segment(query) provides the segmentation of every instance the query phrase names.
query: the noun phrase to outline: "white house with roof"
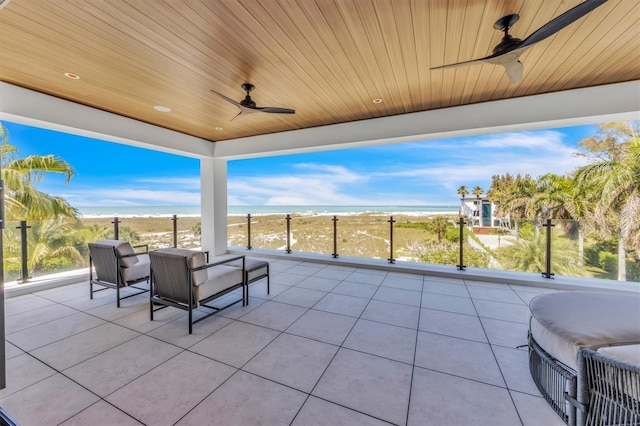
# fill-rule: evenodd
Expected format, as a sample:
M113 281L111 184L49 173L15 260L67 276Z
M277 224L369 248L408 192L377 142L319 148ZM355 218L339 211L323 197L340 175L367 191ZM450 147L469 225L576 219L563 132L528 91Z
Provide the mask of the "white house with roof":
M496 216L497 204L485 197L474 197L470 198L464 197L461 200L461 206L460 215L466 218L467 224L476 230L485 229L510 229L510 222L508 216Z

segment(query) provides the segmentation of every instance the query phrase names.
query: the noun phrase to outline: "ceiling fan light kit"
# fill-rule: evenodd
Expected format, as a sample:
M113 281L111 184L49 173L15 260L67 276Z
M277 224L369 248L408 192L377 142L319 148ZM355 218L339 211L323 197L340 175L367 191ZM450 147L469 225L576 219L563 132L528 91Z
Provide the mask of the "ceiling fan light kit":
M509 29L519 20L519 14L513 14L503 16L494 23L494 29L504 32L504 36L498 45L494 47L492 54L483 58L435 67L430 69L441 69L483 63L502 65L511 82L515 84L521 80L524 68L519 59L523 52L533 45L553 35L605 3L608 0L587 0L563 13L539 28L523 40L509 35Z

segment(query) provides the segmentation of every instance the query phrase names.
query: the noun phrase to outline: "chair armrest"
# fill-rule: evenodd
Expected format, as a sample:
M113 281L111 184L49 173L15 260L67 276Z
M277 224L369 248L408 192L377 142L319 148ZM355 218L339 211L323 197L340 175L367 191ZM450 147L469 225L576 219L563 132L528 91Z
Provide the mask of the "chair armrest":
M243 255L238 255L240 256L236 256L216 262L212 263L208 263L199 267L195 268L189 268L189 271L193 272L210 268L216 266L221 265L232 262L237 260L242 259L243 263L242 268L243 272L245 268L245 256Z
M141 248L144 247L145 249L144 251L136 253L137 254L143 254L148 253L149 249L149 245L147 244L138 244L140 245L135 245L131 247L135 249L137 248Z
M146 254L149 252L135 252L137 253L133 253L122 255L117 255L118 259L128 258L129 257L133 257L137 256L141 254Z

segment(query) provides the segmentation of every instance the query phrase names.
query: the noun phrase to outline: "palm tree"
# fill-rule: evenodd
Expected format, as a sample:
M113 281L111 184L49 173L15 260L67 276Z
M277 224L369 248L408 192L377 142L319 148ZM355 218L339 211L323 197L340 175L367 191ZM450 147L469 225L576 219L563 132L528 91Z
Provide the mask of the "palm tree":
M579 186L583 191L587 188L594 191L597 201L594 211L596 222L604 236L617 235L618 243L618 280L626 282L626 248L640 251L640 174L640 139L638 135L640 128L639 123L616 123L601 127L598 137L591 138L586 142L600 148L597 152L600 161L582 167L576 171L576 180Z
M429 224L429 229L434 232L435 232L438 238L438 243L442 243L443 238L449 226L448 220L443 217L439 216L431 220Z
M458 188L457 193L462 197L463 201L464 199L469 193L469 192L466 186L463 185Z
M66 174L66 184L73 177L74 171L72 167L62 159L54 155L48 155L40 156L34 155L23 158L16 158L17 148L8 143L8 131L0 122L1 152L1 177L5 181L6 193L5 203L7 220L36 220L54 218L61 216L74 218L78 216L78 211L74 208L64 199L46 194L37 190L36 186L48 172Z
M543 272L546 267L546 238L525 228L522 233L522 237L509 246L504 247L500 250L499 262L509 270L528 272ZM584 270L575 259L574 251L570 249L565 240L555 240L553 247L553 252L551 258L551 269L555 274L571 276L579 276L584 275Z
M516 236L519 236L520 223L524 220L528 219L527 212L527 208L530 201L536 191L536 183L528 174L523 177L518 175L510 186L503 189L500 193L500 199L498 199L498 213L504 216L508 216L514 222L515 226Z
M590 226L589 220L588 207L591 201L587 198L591 192L585 191L581 191L573 178L569 176L560 176L550 173L539 178L537 182L537 191L532 197L527 206L530 215L539 217L541 219L571 219L577 222L570 229L574 231L578 239L578 257L579 265L582 266L584 257L584 233L581 228Z
M472 194L478 198L480 198L484 191L480 186L475 186L473 190L472 189Z
M77 220L61 217L56 219L48 219L30 222L30 230L27 244L28 260L27 268L30 273L46 270L48 265L52 265L53 269L57 269L61 266L66 267L73 267L84 266L85 260L82 254L71 242L75 233L79 232ZM19 269L21 262L21 247L22 243L19 237L19 233L7 233L7 239L5 249L5 260L11 271Z

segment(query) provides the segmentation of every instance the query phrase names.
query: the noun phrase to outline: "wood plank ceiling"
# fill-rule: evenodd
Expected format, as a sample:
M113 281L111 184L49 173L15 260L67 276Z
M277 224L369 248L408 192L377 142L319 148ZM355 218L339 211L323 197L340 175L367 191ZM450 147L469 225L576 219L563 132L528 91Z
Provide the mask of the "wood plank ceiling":
M493 29L493 23L501 16L517 12L521 17L510 32L521 39L581 1L475 0L13 0L0 10L0 80L213 141L291 130L611 83L640 79L640 0L611 0L555 35L531 47L521 57L525 70L521 82L511 85L502 67L488 64L440 70L428 68L483 57L500 41L502 33ZM245 81L257 85L252 95L258 106L294 107L296 115L253 114L231 121L239 109L210 93L212 89L239 101L245 96L240 86ZM170 106L170 113L156 112L154 105ZM78 81L64 76L65 71L79 75Z

